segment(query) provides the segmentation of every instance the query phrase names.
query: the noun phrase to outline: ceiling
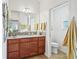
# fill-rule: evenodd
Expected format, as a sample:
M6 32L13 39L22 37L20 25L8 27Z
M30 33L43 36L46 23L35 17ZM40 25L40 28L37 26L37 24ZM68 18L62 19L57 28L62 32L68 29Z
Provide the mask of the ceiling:
M23 11L23 9L28 8L30 8L32 12L39 12L40 9L39 8L40 6L39 1L35 0L8 0L8 5L10 10L12 10Z
M9 9L14 10L20 10L21 11L25 8L30 8L32 11L33 12L39 13L37 12L42 11L48 10L54 6L61 1L67 1L65 0L8 0L9 8Z

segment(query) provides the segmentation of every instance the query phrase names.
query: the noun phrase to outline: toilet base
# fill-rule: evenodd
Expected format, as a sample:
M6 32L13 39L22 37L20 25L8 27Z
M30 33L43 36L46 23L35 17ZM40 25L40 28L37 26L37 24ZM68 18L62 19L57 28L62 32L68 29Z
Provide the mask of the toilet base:
M52 51L52 53L57 54L58 54L58 49L57 48L53 48Z

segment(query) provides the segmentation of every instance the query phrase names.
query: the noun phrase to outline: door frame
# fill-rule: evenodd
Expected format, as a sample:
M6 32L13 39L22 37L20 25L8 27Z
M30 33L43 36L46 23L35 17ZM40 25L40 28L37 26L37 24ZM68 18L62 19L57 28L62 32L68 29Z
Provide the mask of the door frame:
M69 1L64 1L62 2L61 2L52 8L49 9L49 34L51 40L51 11L63 5L69 5Z
M63 5L68 5L70 7L70 1L65 1L61 2L56 5L52 8L49 9L49 40L50 38L49 42L51 43L51 11ZM70 12L69 13L69 18L70 16ZM70 9L69 7L69 12L70 10ZM51 50L50 48L51 52L53 51ZM51 44L50 47L51 49Z

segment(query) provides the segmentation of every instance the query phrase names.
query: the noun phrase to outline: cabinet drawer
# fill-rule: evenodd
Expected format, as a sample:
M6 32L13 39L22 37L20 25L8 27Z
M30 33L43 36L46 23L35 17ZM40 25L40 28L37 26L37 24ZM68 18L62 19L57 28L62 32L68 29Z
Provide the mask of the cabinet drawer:
M20 49L23 49L24 47L24 49L29 47L29 42L25 42L27 43L20 43Z
M45 40L45 37L39 37L39 40Z
M10 39L6 42L8 42L8 44L19 43L19 40L17 39Z
M8 52L19 51L19 44L15 43L16 44L9 44L8 47Z
M30 38L22 38L24 39L20 39L20 43L29 42L30 40Z
M19 53L17 52L10 52L12 53L8 53L8 59L19 59Z
M37 43L38 38L36 37L32 37L30 41L31 42L32 42L36 41Z
M31 41L33 42L29 42L29 46L33 47L37 47L37 43L38 44L36 40L35 42Z

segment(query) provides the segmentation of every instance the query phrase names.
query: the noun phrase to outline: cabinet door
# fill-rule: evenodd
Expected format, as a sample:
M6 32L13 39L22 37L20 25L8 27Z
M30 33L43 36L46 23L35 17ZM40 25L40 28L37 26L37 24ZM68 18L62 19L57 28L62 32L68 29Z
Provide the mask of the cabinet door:
M12 52L19 51L19 44L17 43L13 44L8 44L8 52Z
M39 52L37 53L42 54L45 52L45 48L43 47L39 47Z
M29 42L24 42L26 43L20 43L20 57L22 58L30 56L29 55Z
M19 59L19 53L17 52L10 52L12 53L8 53L8 59Z
M45 40L43 39L41 40L39 40L39 47L44 47L45 45Z
M8 52L12 52L19 51L19 40L15 39L17 40L13 39L12 40L8 40L7 47Z
M7 41L7 53L8 59L19 59L19 40L15 39L17 40L13 39L11 41L11 39Z
M35 55L37 55L38 50L38 46L37 43L38 45L37 41L33 42L29 42L29 50L30 56Z
M29 44L30 46L29 45L30 49L30 54L33 55L37 55L38 49L38 37L32 37L32 38Z

